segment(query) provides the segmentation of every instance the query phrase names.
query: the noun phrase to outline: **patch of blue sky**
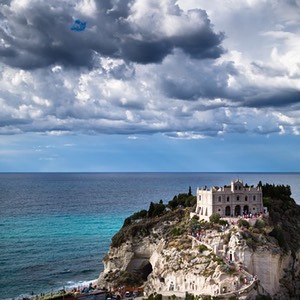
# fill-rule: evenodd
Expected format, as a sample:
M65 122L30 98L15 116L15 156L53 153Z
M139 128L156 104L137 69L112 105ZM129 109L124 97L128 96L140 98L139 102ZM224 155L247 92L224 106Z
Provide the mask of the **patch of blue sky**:
M70 29L73 31L84 31L86 27L87 22L82 21L78 19L76 19L73 23Z

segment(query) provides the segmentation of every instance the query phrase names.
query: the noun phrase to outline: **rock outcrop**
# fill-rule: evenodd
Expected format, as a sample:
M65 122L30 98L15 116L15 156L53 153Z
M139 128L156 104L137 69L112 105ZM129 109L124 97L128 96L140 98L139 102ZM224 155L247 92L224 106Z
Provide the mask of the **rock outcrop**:
M109 251L104 260L104 272L100 274L98 282L99 287L116 288L122 285L133 286L138 284L143 285L145 294L157 293L167 296L185 297L186 293L201 296L209 296L221 299L258 299L264 295L265 299L300 299L300 252L297 248L283 247L273 231L276 226L268 217L261 219L251 219L252 226L242 226L246 223L238 223L236 219L228 220L228 226L211 224L190 219L190 209L177 208L164 213L162 216L137 220L123 227L115 236Z

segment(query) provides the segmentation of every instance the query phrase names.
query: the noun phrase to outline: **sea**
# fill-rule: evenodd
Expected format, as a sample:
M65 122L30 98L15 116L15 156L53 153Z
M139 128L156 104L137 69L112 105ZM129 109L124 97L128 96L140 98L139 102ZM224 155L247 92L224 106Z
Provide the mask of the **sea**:
M35 295L57 291L63 288L82 287L96 279L103 270L102 260L109 249L112 236L121 228L126 217L140 210L149 208L150 202L158 202L162 199L165 204L179 193L187 193L190 186L194 195L198 187L223 186L238 178L249 185L256 185L260 181L264 183L291 185L292 197L300 205L300 173L196 173L0 173L0 299L21 299L30 295Z

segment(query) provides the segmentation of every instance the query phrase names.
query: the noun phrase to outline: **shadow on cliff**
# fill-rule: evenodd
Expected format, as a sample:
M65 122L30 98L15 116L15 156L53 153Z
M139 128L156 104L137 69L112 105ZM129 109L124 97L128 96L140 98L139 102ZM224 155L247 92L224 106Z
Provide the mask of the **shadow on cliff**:
M271 224L274 228L269 235L276 238L280 247L287 252L289 249L294 257L295 253L300 249L300 206L296 204L293 198L291 198L291 191L290 186L265 184L262 188L264 200L264 205L268 208L270 220Z

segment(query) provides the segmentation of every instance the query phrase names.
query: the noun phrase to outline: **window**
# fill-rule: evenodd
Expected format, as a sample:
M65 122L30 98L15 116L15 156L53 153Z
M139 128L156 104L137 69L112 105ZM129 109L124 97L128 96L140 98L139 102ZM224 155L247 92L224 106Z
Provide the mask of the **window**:
M245 195L245 201L249 200L248 199L247 195L246 197Z
M241 190L241 186L239 186L239 190Z
M219 202L221 202L221 196L219 196L218 199Z
M236 199L238 202L240 199L238 195Z
M227 200L228 203L230 199L228 195Z
M201 201L201 195L199 195L199 201Z
M226 216L230 216L231 214L231 210L230 206L226 206L225 210L225 214Z
M254 194L253 199L254 202L256 200L256 196Z

